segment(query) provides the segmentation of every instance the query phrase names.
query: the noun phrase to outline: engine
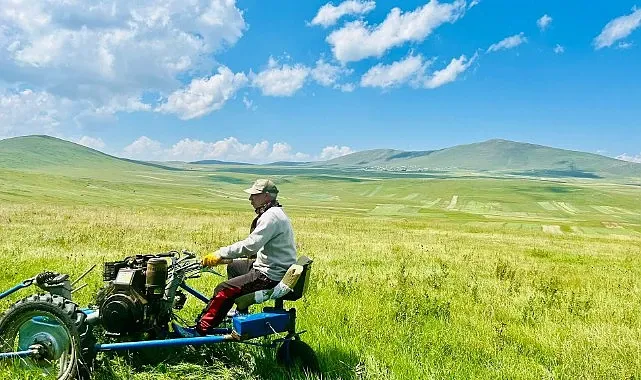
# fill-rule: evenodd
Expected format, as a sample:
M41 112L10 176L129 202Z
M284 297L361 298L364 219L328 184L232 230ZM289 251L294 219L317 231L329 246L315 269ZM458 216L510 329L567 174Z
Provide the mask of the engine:
M117 335L124 335L149 331L158 326L166 325L170 321L173 301L167 299L165 292L168 276L168 270L167 255L136 255L120 261L105 263L103 278L108 283L100 292L97 301L99 307L102 324L108 334Z

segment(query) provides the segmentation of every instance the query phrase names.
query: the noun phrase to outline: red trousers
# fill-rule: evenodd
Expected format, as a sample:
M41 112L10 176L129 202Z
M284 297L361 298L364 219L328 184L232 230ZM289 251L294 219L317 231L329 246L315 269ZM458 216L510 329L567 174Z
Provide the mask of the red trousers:
M219 325L233 305L236 298L246 294L261 290L273 288L279 282L269 279L267 276L253 268L253 260L235 260L227 266L228 280L221 283L215 288L213 296L206 307L201 314L197 322L196 329L200 335L205 335L209 329L213 328Z

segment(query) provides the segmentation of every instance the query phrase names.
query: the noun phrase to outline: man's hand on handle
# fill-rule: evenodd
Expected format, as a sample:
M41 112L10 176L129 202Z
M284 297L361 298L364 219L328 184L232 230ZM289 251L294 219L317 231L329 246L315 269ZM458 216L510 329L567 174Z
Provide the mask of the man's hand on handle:
M216 253L211 253L203 257L202 262L202 266L207 267L212 267L220 265L228 264L232 263L233 259L226 259L221 257L215 252Z

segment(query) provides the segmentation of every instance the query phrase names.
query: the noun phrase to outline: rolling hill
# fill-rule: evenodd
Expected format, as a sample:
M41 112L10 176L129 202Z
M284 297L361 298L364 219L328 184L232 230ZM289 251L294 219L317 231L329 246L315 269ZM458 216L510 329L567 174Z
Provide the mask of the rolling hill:
M361 151L326 161L304 163L296 162L279 162L266 165L257 165L211 160L183 163L144 162L115 157L75 143L48 136L26 136L0 140L0 168L13 169L54 171L79 169L121 171L148 170L153 168L165 170L187 170L193 165L211 166L238 165L258 168L272 166L297 168L303 170L307 168L339 170L362 169L375 169L399 171L428 171L451 172L463 171L484 172L496 175L510 175L563 178L598 178L641 179L641 164L627 162L595 154L561 149L532 144L497 139L431 151L406 151L390 149L380 149Z
M445 149L429 151L404 151L381 149L358 152L316 164L320 166L350 168L380 168L391 169L398 168L430 170L461 170L488 171L506 174L563 177L595 178L604 177L641 177L641 164L627 162L595 154L560 149L532 144L495 139L479 143L460 145Z
M229 161L213 160L209 159L211 160L201 160L197 161L189 162L189 164L200 165L254 165L250 163L237 162Z
M152 167L165 170L181 170L158 164L118 158L75 143L49 136L33 135L0 140L0 168L30 170L79 169L131 170L142 169L148 170Z

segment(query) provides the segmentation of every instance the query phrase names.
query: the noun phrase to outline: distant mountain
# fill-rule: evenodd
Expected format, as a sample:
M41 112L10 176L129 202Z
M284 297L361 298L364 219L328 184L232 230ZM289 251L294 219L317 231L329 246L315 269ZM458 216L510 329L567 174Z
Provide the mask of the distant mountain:
M385 165L395 161L398 154L407 153L401 150L385 149L375 149L373 150L360 151L333 159L327 161L317 162L316 165L325 166L348 167L366 167L380 165Z
M540 176L597 178L602 177L641 177L641 164L627 162L595 154L560 149L526 143L495 139L483 142L430 151L404 151L380 149L358 152L316 164L318 166L344 168L367 168L421 170L461 170L488 171L509 174Z
M267 164L264 165L273 166L308 166L313 163L309 162L289 161L279 161Z
M49 136L33 135L5 139L0 141L0 167L12 169L25 169L29 170L77 168L82 169L96 169L123 170L142 169L146 166L168 170L181 170L174 168L170 168L162 165L115 157L75 143Z
M250 163L236 162L230 161L210 160L201 160L197 161L189 162L190 164L207 165L255 165Z
M350 169L364 169L406 171L463 171L486 172L495 175L512 175L544 177L604 178L641 178L641 164L627 162L595 154L560 149L526 143L495 139L483 142L430 151L405 151L389 149L378 149L358 152L330 160L317 162L275 162L265 166L298 167L301 171L305 168ZM264 166L245 163L214 160L205 160L188 163L174 162L144 162L114 157L75 143L48 136L27 136L0 140L0 168L55 171L67 171L71 169L88 169L90 173L100 170L110 170L114 172L157 169L170 170L192 170L191 165L240 165L258 168Z

